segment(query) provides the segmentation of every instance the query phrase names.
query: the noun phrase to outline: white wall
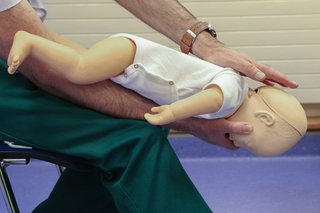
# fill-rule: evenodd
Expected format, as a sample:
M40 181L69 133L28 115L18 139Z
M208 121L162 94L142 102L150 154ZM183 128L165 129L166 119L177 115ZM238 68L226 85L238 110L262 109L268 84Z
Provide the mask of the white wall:
M320 0L208 0L181 0L182 4L201 20L208 21L214 25L218 33L219 39L231 47L248 54L254 58L275 68L289 75L290 78L300 83L300 88L289 92L297 96L302 103L320 103ZM144 24L111 0L43 0L49 13L46 24L58 32L71 39L84 45L88 46L112 33L124 32L136 34L177 49L177 45ZM256 83L250 83L252 87L256 87Z

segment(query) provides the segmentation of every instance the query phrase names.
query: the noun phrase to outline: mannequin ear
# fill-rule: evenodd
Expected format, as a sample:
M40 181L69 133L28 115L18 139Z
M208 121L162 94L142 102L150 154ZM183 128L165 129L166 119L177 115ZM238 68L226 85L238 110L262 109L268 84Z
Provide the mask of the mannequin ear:
M258 111L254 113L255 117L257 117L259 119L268 126L270 126L274 125L275 121L274 115L268 111L262 110L260 111Z

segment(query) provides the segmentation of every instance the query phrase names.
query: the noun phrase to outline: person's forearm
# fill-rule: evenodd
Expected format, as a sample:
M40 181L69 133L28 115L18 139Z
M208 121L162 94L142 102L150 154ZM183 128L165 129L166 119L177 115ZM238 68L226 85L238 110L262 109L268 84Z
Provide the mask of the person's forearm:
M171 39L175 42L179 44L182 36L190 26L197 22L196 18L184 7L176 0L129 0L116 0L117 2L147 24Z
M21 70L23 74L41 89L65 99L80 105L100 112L106 114L112 115L116 117L135 119L144 119L143 116L146 111L150 110L155 104L135 93L122 87L117 84L110 81L104 81L89 85L76 85L69 82L50 71L50 69L42 65L38 62L30 58L24 65Z
M178 1L174 0L116 0L117 2L147 24L159 32L165 35L179 45L183 36L190 27L198 21L196 17L182 5ZM212 56L208 52L208 44L210 44L210 48L221 47L222 45L218 40L212 37L210 33L204 31L200 33L192 46L192 53L202 59L213 62L210 58Z

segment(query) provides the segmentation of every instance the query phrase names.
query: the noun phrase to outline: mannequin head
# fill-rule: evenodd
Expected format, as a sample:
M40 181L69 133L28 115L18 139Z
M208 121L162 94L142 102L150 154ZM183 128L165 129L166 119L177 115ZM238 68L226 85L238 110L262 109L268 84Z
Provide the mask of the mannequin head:
M307 129L307 121L305 113L299 101L293 96L278 88L267 86L263 86L254 91L250 89L247 98L238 110L230 117L227 119L234 121L245 121L249 123L253 126L253 131L248 135L244 135L230 134L230 139L233 140L235 145L240 147L244 147L253 153L259 156L274 156L279 155L290 149L292 147L303 137Z

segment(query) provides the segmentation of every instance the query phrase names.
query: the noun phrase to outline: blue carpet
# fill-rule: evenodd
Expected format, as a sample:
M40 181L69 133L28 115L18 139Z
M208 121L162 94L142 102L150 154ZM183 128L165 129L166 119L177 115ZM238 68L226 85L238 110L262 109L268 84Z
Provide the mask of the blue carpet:
M259 158L242 149L235 151L231 151L204 143L198 139L190 136L174 136L170 138L171 143L190 177L211 208L217 213L320 213L320 134L314 133L310 133L296 146L293 149L281 156L272 158ZM11 178L13 187L17 195L17 200L22 213L30 213L37 204L46 198L58 177L55 166L51 164L35 160L32 160L28 166L12 166L8 168L8 172ZM3 201L0 198L0 213L6 213Z

